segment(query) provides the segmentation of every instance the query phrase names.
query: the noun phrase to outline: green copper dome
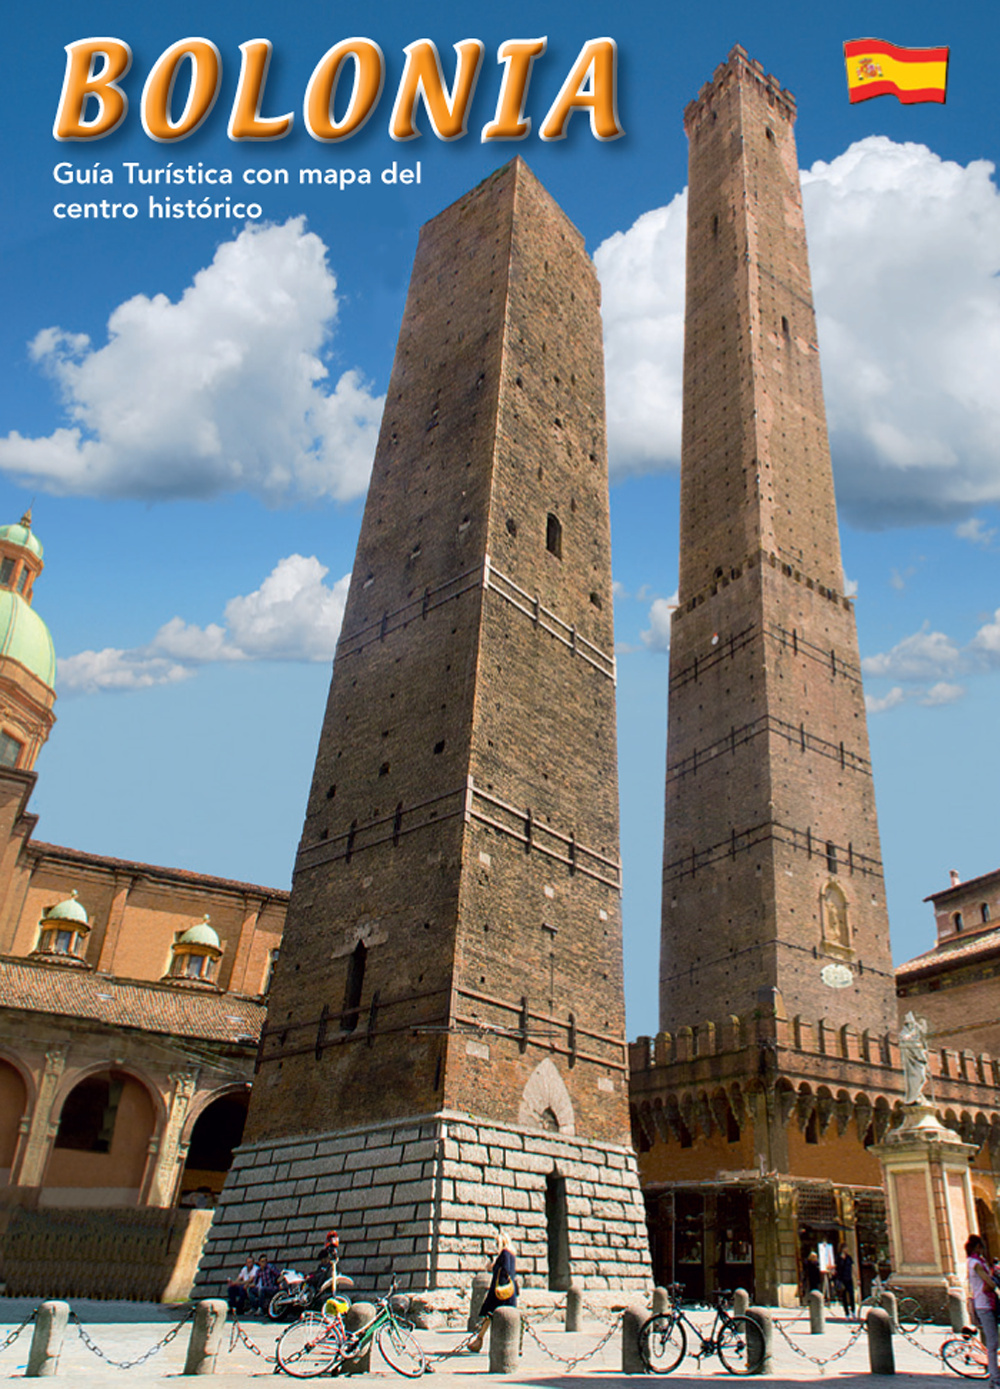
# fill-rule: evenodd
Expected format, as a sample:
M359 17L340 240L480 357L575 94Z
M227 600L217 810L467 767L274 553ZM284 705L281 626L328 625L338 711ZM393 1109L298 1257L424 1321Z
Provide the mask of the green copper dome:
M70 897L46 909L43 914L42 921L47 923L54 921L69 921L83 925L88 923L88 915L85 909L77 899L78 895L75 889Z
M43 547L31 530L31 512L29 511L21 519L19 523L0 526L0 540L5 540L12 544L23 546L42 560L43 554Z
M221 944L219 936L209 924L210 919L207 914L203 921L189 928L176 941L177 946L184 945L205 946L221 952Z
M8 589L0 589L0 656L19 662L50 688L55 685L56 660L52 639L46 624L20 595ZM7 527L0 530L14 530L18 527Z

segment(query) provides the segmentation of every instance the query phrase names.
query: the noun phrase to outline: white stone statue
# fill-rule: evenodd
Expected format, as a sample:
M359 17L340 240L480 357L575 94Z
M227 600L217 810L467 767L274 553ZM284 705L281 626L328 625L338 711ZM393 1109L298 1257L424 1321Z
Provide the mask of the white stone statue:
M928 1060L928 1051L926 1043L927 1023L923 1018L918 1019L911 1010L906 1014L899 1036L900 1051L905 1085L904 1105L913 1105L925 1102L924 1091L927 1082Z

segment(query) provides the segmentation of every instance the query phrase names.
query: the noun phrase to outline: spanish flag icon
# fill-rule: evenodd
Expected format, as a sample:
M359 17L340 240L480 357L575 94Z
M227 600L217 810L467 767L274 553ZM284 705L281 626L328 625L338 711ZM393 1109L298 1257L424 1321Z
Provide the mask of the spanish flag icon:
M849 97L851 104L884 95L893 95L902 103L945 102L949 47L923 48L905 48L877 39L867 38L844 42L844 50Z

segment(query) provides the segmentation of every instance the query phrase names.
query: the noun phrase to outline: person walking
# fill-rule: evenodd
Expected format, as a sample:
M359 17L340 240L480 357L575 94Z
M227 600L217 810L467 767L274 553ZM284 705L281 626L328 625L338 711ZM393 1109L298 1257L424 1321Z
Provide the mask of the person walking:
M518 1292L515 1257L509 1237L504 1232L498 1232L496 1256L492 1265L490 1285L480 1309L480 1324L474 1337L468 1344L468 1351L475 1352L481 1351L493 1312L499 1307L512 1307L516 1305Z
M998 1370L998 1346L997 1285L986 1259L986 1248L981 1236L973 1234L967 1240L965 1246L969 1292L969 1308L972 1318L979 1324L986 1349L990 1385L992 1389L1000 1389L1000 1374Z
M855 1300L853 1270L854 1261L846 1245L842 1243L839 1248L836 1260L835 1273L838 1292L845 1316L852 1319L855 1312Z

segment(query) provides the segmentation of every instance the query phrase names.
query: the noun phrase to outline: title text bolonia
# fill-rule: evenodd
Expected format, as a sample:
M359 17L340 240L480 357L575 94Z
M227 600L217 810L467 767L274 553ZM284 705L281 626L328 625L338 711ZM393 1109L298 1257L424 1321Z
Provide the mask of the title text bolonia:
M423 106L432 133L443 142L466 136L470 107L482 67L485 45L476 38L455 43L456 62L450 89L434 42L422 38L404 47L405 62L389 118L388 135L397 142L419 138L418 106ZM141 125L152 140L165 144L185 139L206 124L220 92L224 65L218 47L208 38L188 37L171 44L157 59L144 82L140 103ZM369 38L355 37L340 40L319 59L306 86L302 115L306 131L315 140L328 143L346 140L362 129L379 106L385 81L385 60L379 45ZM131 47L117 38L84 38L66 45L67 64L52 134L60 141L84 141L107 137L127 119L129 98L120 84L132 65ZM617 44L606 36L585 41L537 133L543 142L564 139L572 114L586 112L594 138L607 142L624 134L617 113ZM268 39L253 39L240 44L241 68L227 128L230 141L274 141L290 135L295 114L262 115L272 44ZM534 61L546 52L547 38L507 40L498 49L497 61L502 68L494 117L482 128L481 141L523 140L533 124L525 109Z

